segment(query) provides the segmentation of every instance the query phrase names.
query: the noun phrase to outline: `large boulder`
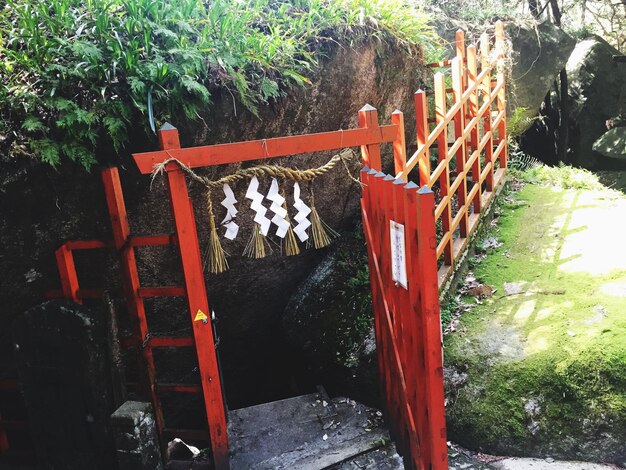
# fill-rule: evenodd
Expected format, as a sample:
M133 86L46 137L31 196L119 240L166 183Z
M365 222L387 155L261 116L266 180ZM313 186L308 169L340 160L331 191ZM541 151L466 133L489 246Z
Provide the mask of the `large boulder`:
M626 159L626 127L618 127L611 129L601 136L593 145L593 150L601 154L606 157L621 159Z
M613 60L613 55L618 55L619 51L602 39L595 36L579 42L567 63L567 72L569 80L569 95L571 102L569 145L570 149L569 158L571 163L588 168L601 168L610 164L601 153L593 149L593 145L607 130L607 121L623 113L626 109L626 71L623 64Z
M624 302L626 298L626 254L616 249L624 235L614 230L616 215L626 212L626 197L615 192L599 190L571 190L528 184L519 192L518 200L506 206L500 220L498 238L503 243L474 269L474 277L494 289L492 297L470 300L476 306L461 317L455 332L444 339L448 437L465 447L491 454L619 463L626 463L626 363ZM561 184L593 180L587 172L570 169L550 171L549 176Z
M397 108L404 110L407 136L414 135L413 92L429 80L421 66L420 53L396 46L372 41L349 46L329 46L318 70L311 76L311 86L291 89L289 95L259 110L260 117L247 113L225 89L222 94L215 92L213 106L196 125L179 120L173 122L179 129L183 146L210 144L358 127L357 111L368 102L378 109L380 121L388 123L390 114ZM69 163L55 170L43 164L0 156L0 221L0 270L3 274L0 284L0 332L16 315L41 299L45 290L60 287L53 251L66 239L111 239L110 224L98 170L89 174ZM206 275L209 302L218 320L221 355L230 407L245 404L251 397L270 400L289 383L289 377L280 371L277 360L290 360L277 336L276 326L294 289L333 247L324 250L304 249L300 256L284 257L278 247L266 259L252 260L240 256L248 237L251 217L243 183L236 186L242 225L238 239L234 243L224 242L225 249L231 254L229 271L220 275ZM173 226L163 180L140 175L127 155L122 162L121 179L133 234L171 233ZM317 209L323 220L337 230L345 228L358 212L360 189L342 165L314 182ZM142 286L182 285L179 257L171 247L148 247L136 249ZM184 299L146 299L148 321L154 335L190 335L189 315ZM113 249L78 253L76 259L80 285L86 287L105 287L119 284L120 272ZM195 208L201 246L205 247L208 229L204 192L200 185L194 184L189 187ZM309 168L328 162L332 152L276 159L270 163ZM237 166L210 168L202 174L214 178L232 172ZM156 143L133 141L132 152L157 149ZM220 194L215 194L214 203L219 221L224 217ZM161 369L177 369L185 377L181 362L172 359L172 367L157 365ZM348 165L354 176L360 164L358 155ZM261 191L267 192L269 182L263 178ZM384 160L392 165L388 146ZM277 370L276 376L268 377L272 370Z
M550 22L546 22L538 24L530 23L516 27L512 24L507 30L511 41L514 57L511 75L511 83L508 104L509 124L514 120L516 133L522 133L532 125L532 118L538 115L541 104L549 91L555 78L565 66L568 58L576 45L575 39Z

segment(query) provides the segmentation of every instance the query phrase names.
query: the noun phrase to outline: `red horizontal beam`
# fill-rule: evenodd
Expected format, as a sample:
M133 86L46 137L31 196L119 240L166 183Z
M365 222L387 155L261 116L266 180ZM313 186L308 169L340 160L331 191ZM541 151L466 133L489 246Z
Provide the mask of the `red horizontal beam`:
M194 346L194 341L192 337L150 337L149 343L151 347L189 347Z
M171 158L175 158L187 166L192 168L277 157L304 153L324 151L364 145L392 142L396 138L399 126L394 124L377 127L353 129L266 139L215 145L165 150L133 154L133 158L142 174L149 174L154 170L154 166Z
M87 299L93 300L94 299L101 299L104 293L104 289L92 288L94 289L79 289L77 293L78 298L82 300ZM44 296L48 299L56 299L65 298L62 290L49 290L44 293Z
M171 286L169 287L149 287L139 288L138 291L139 296L143 298L152 297L184 297L186 290L182 287Z
M141 236L131 237L130 242L131 246L135 247L148 246L157 246L173 244L177 244L177 239L175 233L170 235Z
M157 384L157 391L163 393L201 393L202 389L200 385L195 385L173 384Z
M72 240L66 242L65 245L71 250L82 250L93 249L112 248L114 245L112 241L90 240Z
M28 430L28 421L10 420L4 420L0 419L0 429L7 430Z
M0 390L16 390L18 387L18 383L17 379L3 379L1 380L0 381Z

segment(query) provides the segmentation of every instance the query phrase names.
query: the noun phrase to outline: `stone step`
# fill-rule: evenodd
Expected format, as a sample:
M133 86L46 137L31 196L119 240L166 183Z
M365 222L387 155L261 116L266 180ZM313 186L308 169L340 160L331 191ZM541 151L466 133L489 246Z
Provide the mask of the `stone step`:
M310 470L331 469L335 470L366 469L398 470L403 468L401 460L391 442L379 411L345 398L330 399L321 388L318 393L310 394L232 411L229 414L229 435L231 450L231 469L236 470L252 469L257 470L285 470L289 469Z

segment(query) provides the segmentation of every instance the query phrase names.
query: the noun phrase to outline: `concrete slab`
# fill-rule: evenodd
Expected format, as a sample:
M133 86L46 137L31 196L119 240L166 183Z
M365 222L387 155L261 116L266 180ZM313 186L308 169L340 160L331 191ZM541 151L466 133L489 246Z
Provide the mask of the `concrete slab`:
M280 470L287 469L314 470L328 469L345 470L356 468L398 470L403 468L401 460L390 441L389 435L384 426L380 412L345 398L329 399L325 392L316 393L265 404L229 412L229 437L231 445L231 469Z
M554 461L550 459L516 458L505 458L505 459L490 463L493 468L504 470L613 470L618 467L610 465L584 462L570 461Z

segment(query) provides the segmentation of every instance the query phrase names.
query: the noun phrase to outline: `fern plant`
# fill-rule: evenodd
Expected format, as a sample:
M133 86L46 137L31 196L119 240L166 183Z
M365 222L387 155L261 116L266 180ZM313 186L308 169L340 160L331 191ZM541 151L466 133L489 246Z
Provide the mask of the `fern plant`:
M106 143L116 154L122 154L131 134L138 131L149 133L161 122L182 116L195 121L211 104L216 89L226 89L247 109L256 114L259 107L284 93L291 86L304 85L326 42L340 40L354 44L371 36L405 45L411 49L434 38L426 16L409 3L401 0L210 0L179 0L175 2L160 0L59 0L7 0L0 12L0 81L0 135L5 152L13 156L34 156L54 166L68 158L88 168L97 163L96 150Z

